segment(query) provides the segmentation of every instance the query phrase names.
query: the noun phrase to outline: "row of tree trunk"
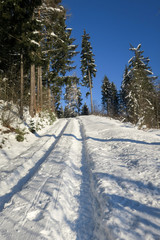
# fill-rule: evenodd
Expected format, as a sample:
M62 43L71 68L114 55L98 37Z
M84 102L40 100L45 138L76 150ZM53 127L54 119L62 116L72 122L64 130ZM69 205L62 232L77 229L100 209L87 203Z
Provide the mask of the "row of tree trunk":
M42 93L43 89L42 82L42 67L40 66L37 67L37 82L36 79L36 69L35 64L31 64L30 71L30 100L29 111L30 115L32 118L34 117L36 113L40 113L42 111L43 105L43 97ZM20 118L23 119L24 100L24 65L23 54L21 54L21 58L20 83ZM47 101L48 109L51 109L51 94L49 80L48 78L47 91L47 96L48 100Z

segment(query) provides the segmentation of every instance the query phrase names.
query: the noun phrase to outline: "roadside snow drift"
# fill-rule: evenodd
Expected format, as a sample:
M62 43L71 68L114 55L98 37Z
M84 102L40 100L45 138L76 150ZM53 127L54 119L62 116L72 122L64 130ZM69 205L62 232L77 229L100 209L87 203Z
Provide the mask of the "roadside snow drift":
M82 118L82 122L84 127L86 139L86 147L89 163L92 170L92 188L100 205L97 216L97 222L95 232L97 239L118 239L137 240L142 239L147 240L156 239L156 240L160 239L160 134L152 132L145 132L137 129L129 124L123 124L118 121L92 116L87 118ZM107 234L101 237L101 232L106 233ZM106 237L108 233L108 238Z

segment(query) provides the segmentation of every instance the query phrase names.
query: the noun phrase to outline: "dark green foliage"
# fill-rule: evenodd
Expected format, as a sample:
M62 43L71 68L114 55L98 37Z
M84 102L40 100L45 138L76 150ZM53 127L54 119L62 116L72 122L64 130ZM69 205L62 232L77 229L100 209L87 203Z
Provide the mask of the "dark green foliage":
M30 132L35 133L36 129L35 124L33 120L30 120L29 128Z
M90 42L90 38L89 33L88 35L84 29L84 33L82 37L82 42L81 59L81 70L83 79L82 80L82 86L84 86L90 89L90 90L86 95L87 97L90 93L91 105L91 113L93 113L93 102L92 95L93 81L93 77L96 77L96 73L97 71L95 67L96 67L94 57L94 55L92 51L92 47Z
M58 119L59 118L63 118L64 117L64 113L62 105L57 112Z
M81 88L77 88L77 97L78 95L77 100L77 111L79 116L81 111L82 102L83 98L82 100L82 95L80 89Z
M82 81L82 86L86 86L88 89L90 86L89 79L89 75L90 73L91 81L91 85L93 88L93 77L96 77L96 74L97 70L95 69L96 65L95 64L94 55L92 51L92 47L90 42L90 38L89 33L88 35L84 29L84 33L82 37L82 43L81 60L81 70L83 78Z
M32 49L33 51L36 46L31 46L29 39L32 32L36 27L38 28L37 22L32 19L34 10L37 6L41 4L41 1L34 1L28 0L24 1L20 0L5 0L0 3L0 50L1 54L0 59L0 69L6 72L10 66L11 66L13 61L17 61L18 57L21 52L25 55L29 56Z
M118 116L119 106L119 102L117 90L115 85L112 81L111 86L111 115L115 117L116 116Z
M37 109L35 108L35 113L50 108L54 109L53 104L55 104L55 109L57 113L59 110L61 97L62 87L72 81L73 77L67 76L65 75L74 68L72 58L77 54L76 50L77 46L73 43L75 39L71 37L72 28L66 28L66 11L60 4L62 0L28 0L24 1L20 0L7 0L0 3L0 50L1 54L0 59L0 94L2 99L6 101L13 101L18 105L20 102L20 98L23 93L23 106L29 105L30 79L30 66L34 64L36 77L38 74L37 68L41 67L43 75L38 78L37 85L35 88L37 92L33 91L33 94L37 94ZM21 57L23 54L23 69L24 77L23 92L20 91L20 75ZM42 80L42 86L40 91L41 78ZM49 92L51 93L49 98Z
M64 113L64 117L67 118L72 117L72 113L68 106L65 106Z
M89 110L87 104L85 103L82 107L82 111L81 115L89 115Z
M160 80L158 81L157 82L155 87L155 91L154 104L155 113L156 125L157 128L160 128Z
M124 72L123 79L122 83L120 96L121 104L121 114L123 111L123 115L127 118L128 118L128 113L129 101L128 101L129 99L128 98L130 89L130 85L131 77L128 73L129 69L128 70L128 66L125 66L125 70Z
M50 110L49 113L49 118L50 124L51 126L56 119L55 114L54 112Z
M56 21L53 30L55 35L52 48L51 63L51 70L52 68L51 79L53 79L53 80L57 77L63 76L63 84L64 82L64 81L69 82L69 77L64 78L67 72L72 70L76 68L76 66L73 66L74 61L72 61L72 58L79 52L76 52L77 45L72 44L76 40L73 38L71 38L72 29L66 27L65 20L65 15L60 15L60 16Z
M119 106L118 95L116 87L114 83L111 83L107 77L108 76L105 76L102 83L102 105L104 110L106 110L108 115L114 117L118 115L118 110Z
M23 142L24 140L24 135L18 135L17 134L16 139L18 142Z
M102 103L104 110L107 110L108 115L110 115L111 103L111 84L108 78L106 77L108 76L104 76L104 78L102 82L102 92L101 90L102 94Z
M15 130L15 131L17 135L16 134L16 139L19 143L20 142L24 141L24 137L25 133L24 130L18 129Z

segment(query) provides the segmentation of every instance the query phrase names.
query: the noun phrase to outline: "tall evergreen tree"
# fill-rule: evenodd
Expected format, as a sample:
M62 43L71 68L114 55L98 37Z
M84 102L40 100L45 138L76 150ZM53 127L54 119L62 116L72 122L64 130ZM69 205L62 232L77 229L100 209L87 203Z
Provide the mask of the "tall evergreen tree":
M155 112L156 120L156 127L159 128L160 128L160 82L159 80L156 84L155 91L156 93L154 103Z
M119 106L118 93L115 85L112 81L111 86L111 115L114 117L118 116L119 112Z
M101 89L102 97L102 105L105 111L106 110L107 110L107 114L110 115L111 115L111 99L112 95L111 90L111 84L107 76L105 75L103 80L102 83L102 88L101 86L102 90Z
M145 125L149 127L154 126L155 122L154 106L153 101L153 97L155 94L154 85L154 81L155 77L153 77L153 74L150 67L148 66L149 60L148 58L144 58L143 55L143 51L141 51L141 44L139 44L135 49L132 45L130 49L133 53L134 51L134 55L129 61L129 67L128 76L131 78L129 86L129 92L127 98L126 96L128 103L128 109L129 119L134 123L139 123L140 126Z
M43 65L43 86L47 89L45 92L46 96L45 97L47 104L45 102L45 108L47 107L49 111L54 109L53 108L53 103L55 99L56 98L57 99L57 88L59 91L59 83L56 87L55 85L52 81L51 63L55 50L54 46L55 42L55 38L60 38L54 32L58 21L60 27L61 27L60 20L62 18L64 18L65 12L63 6L60 5L61 1L62 0L42 0L42 5L38 8L37 9L35 13L37 21L42 23L41 24L42 28L41 27L41 32L35 32L35 35L40 35L41 37L40 46L41 44L41 57L39 62L37 62L38 68L41 68L41 65ZM56 95L56 97L54 98L52 90L53 90L53 86L55 86L54 92ZM39 83L40 87L41 83Z
M108 116L110 116L114 117L118 115L118 106L119 102L118 99L118 95L116 87L114 83L113 82L111 83L106 75L105 75L103 80L102 83L102 91L101 89L102 97L102 103L103 109L107 111Z
M130 76L128 67L126 64L123 76L123 79L121 87L121 92L120 96L121 100L121 114L123 111L123 115L127 118L128 118L128 113L129 103L128 99L129 101L128 95L129 97L130 86L131 80L131 76Z
M23 53L29 55L31 46L29 41L30 33L34 30L37 25L37 24L32 18L34 10L37 6L41 4L41 0L34 0L36 1L30 0L23 1L21 0L4 0L6 1L1 1L0 6L0 48L1 56L0 67L3 71L7 71L7 69L11 66L13 59L14 58L19 54L20 56L20 54L23 49Z
M37 45L33 44L32 37L32 32L37 28L41 26L33 19L33 14L36 7L41 4L41 0L28 0L24 1L20 0L8 0L4 1L1 1L0 6L0 50L1 54L0 59L0 68L3 73L3 76L7 77L7 81L8 89L12 89L12 93L15 92L14 98L8 90L8 100L14 99L14 101L20 99L20 116L23 117L24 88L24 74L26 74L29 66L27 62L31 60L31 52L37 50Z
M85 103L82 107L82 113L80 114L85 115L89 115L89 110L87 104Z
M90 42L90 38L89 33L88 35L84 29L84 33L82 37L82 42L81 59L81 70L83 78L82 81L82 86L85 86L90 89L90 92L89 92L91 99L91 113L93 113L93 102L92 95L93 81L93 77L96 77L96 71L97 73L94 57L94 55L92 51L92 47Z
M80 115L82 103L82 96L79 86L77 89L77 97L78 95L77 102L77 107L78 115Z
M67 106L66 106L68 111L68 115L71 117L74 117L78 115L78 97L79 91L77 87L77 85L74 81L73 83L69 84L66 86L65 99Z

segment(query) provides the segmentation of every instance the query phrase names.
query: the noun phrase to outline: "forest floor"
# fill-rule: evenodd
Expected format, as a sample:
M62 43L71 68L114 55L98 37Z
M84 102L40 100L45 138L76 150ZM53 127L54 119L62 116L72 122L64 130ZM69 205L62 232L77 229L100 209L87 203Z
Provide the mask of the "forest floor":
M11 134L6 144L0 150L0 239L5 240L37 239L62 240L111 240L115 239L124 240L160 240L160 130L139 130L133 125L104 117L92 116L84 116L71 119L64 119L56 120L52 126L49 126L33 134L31 133L27 135L24 142L17 142Z

